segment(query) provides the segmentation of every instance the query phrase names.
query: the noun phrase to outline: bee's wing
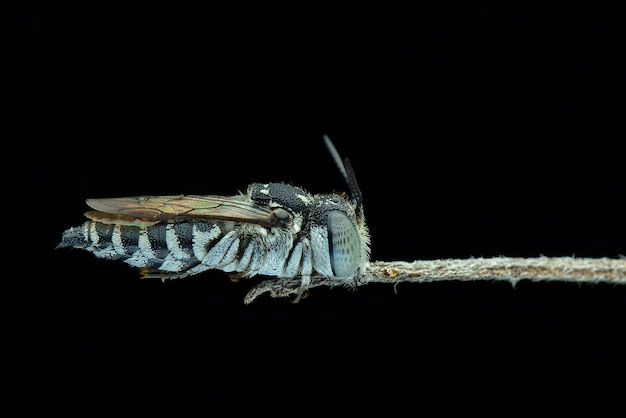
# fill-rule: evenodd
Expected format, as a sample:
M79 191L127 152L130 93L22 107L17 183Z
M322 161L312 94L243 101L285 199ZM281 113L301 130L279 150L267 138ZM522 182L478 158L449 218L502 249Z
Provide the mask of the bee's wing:
M245 195L240 195L228 197L218 196L190 195L179 195L177 196L142 196L115 198L89 199L85 202L96 211L87 212L86 217L106 223L127 224L147 226L152 225L178 217L189 218L203 218L244 222L272 226L276 220L271 209L252 204Z

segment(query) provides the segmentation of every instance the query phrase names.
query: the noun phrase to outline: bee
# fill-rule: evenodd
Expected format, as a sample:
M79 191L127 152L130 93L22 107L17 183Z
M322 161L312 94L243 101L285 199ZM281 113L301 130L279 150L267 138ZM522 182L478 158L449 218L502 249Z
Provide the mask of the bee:
M235 279L252 277L257 275L268 276L272 279L300 279L300 289L305 292L313 275L334 280L339 284L358 286L359 277L369 263L370 239L363 213L362 196L349 159L342 159L328 136L324 135L324 141L348 187L349 193L312 194L304 189L287 183L252 183L247 188L247 192L228 197L215 195L144 196L90 199L85 202L92 210L85 213L87 220L80 226L65 230L57 248L69 247L89 251L99 258L122 261L139 269L143 278L178 279L215 269L223 271Z

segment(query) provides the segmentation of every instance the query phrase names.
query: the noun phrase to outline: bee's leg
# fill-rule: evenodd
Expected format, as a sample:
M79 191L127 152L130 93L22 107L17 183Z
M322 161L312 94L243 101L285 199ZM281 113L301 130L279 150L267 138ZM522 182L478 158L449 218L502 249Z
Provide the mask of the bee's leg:
M160 270L152 268L141 268L140 271L140 279L159 279L162 281L168 280L179 279L187 276L190 274L187 272L172 272Z
M244 299L244 304L249 304L260 295L266 293L270 293L271 297L288 297L295 294L297 295L295 302L299 301L303 293L300 289L300 281L296 279L284 278L274 278L272 279L265 280L253 287L248 293Z
M238 273L227 273L227 275L232 282L234 283L238 283L241 281L242 275Z
M159 269L149 268L140 268L139 272L141 280L142 279L149 279L158 277L156 275L160 273L163 273L158 270Z
M307 239L303 239L302 244L303 244L303 248L301 264L301 279L299 287L295 291L296 295L295 300L294 298L293 303L298 303L302 298L306 298L308 295L308 290L311 284L311 276L313 272L312 253L310 241Z
M290 302L295 303L297 303L302 299L308 298L309 294L308 289L311 282L311 278L310 275L304 274L303 273L302 278L300 284L296 291L296 297Z

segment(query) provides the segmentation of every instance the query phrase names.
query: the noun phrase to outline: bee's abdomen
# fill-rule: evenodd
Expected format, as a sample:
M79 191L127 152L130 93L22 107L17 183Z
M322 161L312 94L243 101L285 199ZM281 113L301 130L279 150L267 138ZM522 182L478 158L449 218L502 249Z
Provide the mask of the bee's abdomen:
M227 254L232 240L225 241L225 236L219 225L210 221L184 221L158 224L150 226L139 226L108 224L89 220L80 227L68 229L64 233L59 247L70 247L83 249L91 252L99 258L121 260L135 267L154 269L175 273L187 271L196 268L190 275L216 266Z
M66 230L58 247L78 248L91 252L97 257L113 260L121 260L132 266L144 269L143 277L158 277L164 279L180 278L200 273L207 270L216 269L243 277L250 277L258 274L281 277L294 277L299 274L310 275L312 271L311 245L308 239L303 239L294 245L291 235L276 228L271 234L260 227L256 230L243 231L224 222L208 220L180 220L148 226L110 224L89 220L79 227Z

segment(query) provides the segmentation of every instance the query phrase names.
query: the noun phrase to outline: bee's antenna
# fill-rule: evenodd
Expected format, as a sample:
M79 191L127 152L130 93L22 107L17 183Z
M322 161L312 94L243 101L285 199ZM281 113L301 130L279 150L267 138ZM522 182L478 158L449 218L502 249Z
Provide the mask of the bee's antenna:
M342 159L334 145L328 136L324 134L324 141L330 153L346 182L349 189L352 200L356 207L357 215L361 216L362 208L362 194L358 185L353 168L349 159L348 158Z

